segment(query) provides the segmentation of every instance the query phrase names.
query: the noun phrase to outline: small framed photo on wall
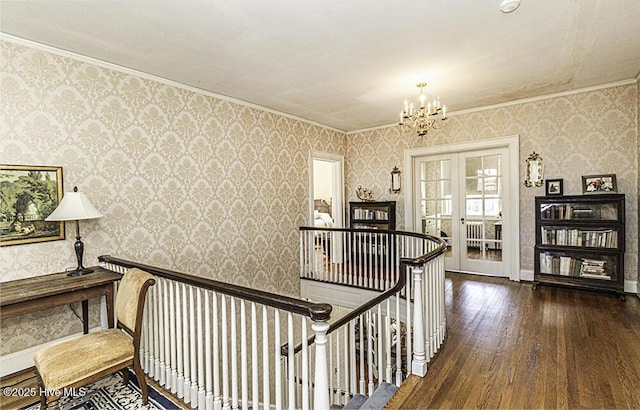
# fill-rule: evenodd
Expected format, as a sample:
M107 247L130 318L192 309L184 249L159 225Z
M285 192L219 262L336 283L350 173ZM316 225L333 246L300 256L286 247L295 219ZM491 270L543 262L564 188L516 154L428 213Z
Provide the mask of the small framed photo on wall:
M596 175L582 176L582 182L583 194L617 193L616 174L602 174L600 175Z
M547 179L545 182L545 188L546 196L561 195L563 194L563 179Z

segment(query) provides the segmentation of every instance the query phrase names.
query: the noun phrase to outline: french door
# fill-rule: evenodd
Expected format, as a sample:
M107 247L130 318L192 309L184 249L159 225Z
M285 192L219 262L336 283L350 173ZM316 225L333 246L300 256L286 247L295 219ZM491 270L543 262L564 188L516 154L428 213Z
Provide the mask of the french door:
M447 243L445 267L449 270L499 276L509 276L509 271L505 263L505 253L510 251L511 247L506 245L510 238L506 234L509 230L508 221L503 220L503 216L509 209L508 187L510 182L507 162L509 155L508 148L494 148L488 149L421 156L415 158L413 171L418 212L414 212L416 227L426 234L442 237Z

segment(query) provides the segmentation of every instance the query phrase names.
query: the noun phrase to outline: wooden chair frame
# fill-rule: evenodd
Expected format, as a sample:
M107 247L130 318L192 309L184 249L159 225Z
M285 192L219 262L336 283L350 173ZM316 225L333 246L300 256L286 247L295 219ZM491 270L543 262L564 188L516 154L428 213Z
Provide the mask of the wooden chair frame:
M138 295L137 309L135 323L135 329L133 330L128 327L119 320L117 320L116 328L121 329L133 338L134 354L132 359L87 376L70 385L64 387L70 389L79 388L85 385L98 380L108 375L121 371L126 384L129 384L129 377L128 368L133 367L141 389L144 405L148 404L148 390L144 372L141 365L140 356L140 346L142 330L142 321L146 296L148 289L156 283L156 279L150 278L145 281L142 286ZM49 396L56 402L61 397L57 393L61 392L47 391L39 371L36 366L36 373L40 396L40 401L41 409L47 409Z

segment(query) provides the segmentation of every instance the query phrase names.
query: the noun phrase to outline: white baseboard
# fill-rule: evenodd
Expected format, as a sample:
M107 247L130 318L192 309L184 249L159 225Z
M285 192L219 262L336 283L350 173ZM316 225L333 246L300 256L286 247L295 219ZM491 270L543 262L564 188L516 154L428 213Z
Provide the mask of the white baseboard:
M35 352L44 347L80 336L83 333L78 333L39 345L35 346L16 352L1 356L0 357L0 378L34 366L33 359ZM102 329L98 327L90 329L90 332Z
M534 281L534 271L532 270L525 270L521 269L520 272L520 281L530 281L530 282Z
M638 294L639 289L638 288L638 282L636 281L629 280L625 280L624 285L624 289L625 293Z

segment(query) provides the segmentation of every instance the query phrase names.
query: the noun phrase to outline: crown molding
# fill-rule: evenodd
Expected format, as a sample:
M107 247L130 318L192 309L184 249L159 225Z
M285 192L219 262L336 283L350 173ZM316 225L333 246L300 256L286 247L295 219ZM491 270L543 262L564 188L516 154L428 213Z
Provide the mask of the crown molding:
M317 122L245 101L209 91L171 80L158 76L112 63L52 46L17 37L6 33L0 32L0 41L10 42L19 45L71 59L80 62L94 65L126 74L136 76L145 79L158 82L178 88L212 97L218 99L222 100L267 112L312 125L343 134L345 134L344 130L337 129Z
M397 126L397 124L390 124L350 131L341 130L327 125L245 101L195 87L154 75L87 56L0 32L0 41L5 41L57 55L81 62L99 66L108 69L154 81L212 97L285 117L346 135L368 132ZM519 99L502 103L449 112L448 117L467 114L538 101L550 99L593 91L620 86L640 83L640 71L635 78L592 86L561 92Z
M589 92L610 88L635 84L640 83L640 72L637 77L630 79L613 82L561 92L519 99L502 103L478 107L463 110L447 112L447 117L451 117L478 112L500 108L551 99ZM347 132L346 135L348 135L397 126L397 124L390 124L381 126L357 130Z

